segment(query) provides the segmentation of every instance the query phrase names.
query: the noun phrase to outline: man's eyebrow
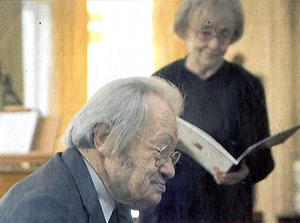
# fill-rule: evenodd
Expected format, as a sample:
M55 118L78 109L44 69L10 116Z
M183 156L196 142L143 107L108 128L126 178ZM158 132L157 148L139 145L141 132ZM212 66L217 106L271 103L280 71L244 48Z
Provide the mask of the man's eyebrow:
M163 144L171 145L175 145L176 143L175 144L175 139L172 135L164 133L158 136L158 141Z

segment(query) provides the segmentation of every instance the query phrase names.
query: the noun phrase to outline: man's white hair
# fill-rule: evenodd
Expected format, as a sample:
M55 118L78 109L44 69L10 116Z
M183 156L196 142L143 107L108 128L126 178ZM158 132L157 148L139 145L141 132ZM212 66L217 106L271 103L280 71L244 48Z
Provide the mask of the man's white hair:
M158 78L135 77L115 80L101 88L84 106L76 115L69 125L65 134L65 142L67 147L86 148L95 148L93 137L94 133L94 129L97 124L108 124L112 127L110 132L106 139L109 146L106 148L110 151L103 151L107 154L115 152L123 152L134 135L145 130L147 121L147 112L148 110L147 95L151 94L155 94L161 97L165 100L176 115L179 115L182 110L183 99L178 89L170 83Z

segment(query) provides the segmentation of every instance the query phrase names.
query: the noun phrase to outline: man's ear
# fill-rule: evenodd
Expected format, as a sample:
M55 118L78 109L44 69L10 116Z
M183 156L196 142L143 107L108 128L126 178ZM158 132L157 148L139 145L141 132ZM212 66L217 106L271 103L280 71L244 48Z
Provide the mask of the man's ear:
M95 126L94 131L94 136L93 141L94 139L94 144L96 148L97 149L101 148L110 132L112 127L111 124L107 123L99 123Z

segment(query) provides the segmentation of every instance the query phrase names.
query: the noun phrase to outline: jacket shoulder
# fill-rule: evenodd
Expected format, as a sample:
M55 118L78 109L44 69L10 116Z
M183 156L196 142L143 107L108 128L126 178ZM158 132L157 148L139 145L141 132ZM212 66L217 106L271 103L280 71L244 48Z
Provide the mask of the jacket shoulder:
M71 209L77 209L79 214L79 210L84 208L77 205L81 203L81 199L73 179L64 166L59 155L57 154L51 159L45 165L31 175L20 181L12 187L8 193L4 195L0 202L0 214L3 219L11 220L12 219L17 223L28 217L28 222L35 222L33 216L30 217L31 214L36 216L34 212L42 213L50 219L55 216L60 215L60 219L64 219L72 216L73 211ZM48 219L42 222L51 222ZM53 222L59 222L61 221L51 221Z

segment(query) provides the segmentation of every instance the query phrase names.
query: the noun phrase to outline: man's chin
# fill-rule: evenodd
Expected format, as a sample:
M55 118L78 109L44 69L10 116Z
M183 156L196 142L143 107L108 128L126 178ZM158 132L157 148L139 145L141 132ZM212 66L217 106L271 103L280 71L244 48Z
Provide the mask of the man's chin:
M138 209L141 210L147 209L155 206L159 204L161 200L162 195L160 194L154 194L156 195L152 195L150 199L145 200L145 201L140 203Z

